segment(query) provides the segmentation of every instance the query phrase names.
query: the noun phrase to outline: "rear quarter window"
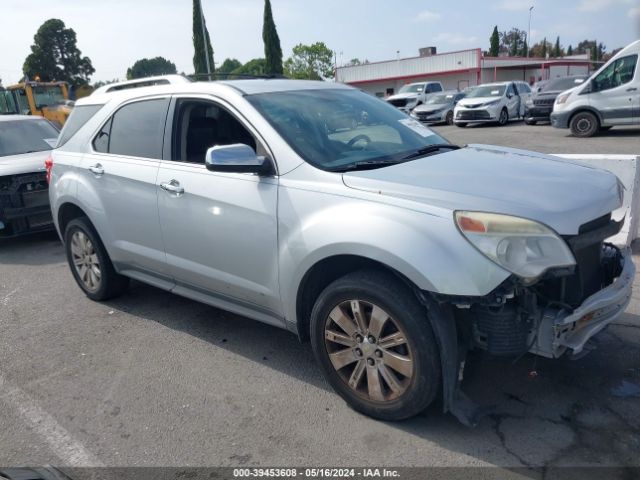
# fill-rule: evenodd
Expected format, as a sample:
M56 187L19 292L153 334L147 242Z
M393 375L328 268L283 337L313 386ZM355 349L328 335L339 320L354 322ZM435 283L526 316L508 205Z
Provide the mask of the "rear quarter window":
M65 144L72 136L76 134L83 125L88 121L101 109L103 105L82 105L74 107L61 132L56 145L57 148Z

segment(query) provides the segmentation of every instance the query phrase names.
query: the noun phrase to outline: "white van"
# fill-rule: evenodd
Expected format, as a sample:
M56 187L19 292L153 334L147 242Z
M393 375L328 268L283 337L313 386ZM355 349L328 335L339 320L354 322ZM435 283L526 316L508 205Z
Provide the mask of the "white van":
M578 137L591 137L601 130L607 130L614 126L621 125L640 125L640 63L638 59L640 52L640 39L623 49L581 85L564 92L557 97L551 117L551 124L557 128L570 128L573 134Z
M475 87L461 100L457 104L454 110L454 124L459 127L465 127L470 123L496 123L503 127L510 120L524 117L526 101L531 97L531 90L527 82L517 81L508 81L495 83L485 84Z

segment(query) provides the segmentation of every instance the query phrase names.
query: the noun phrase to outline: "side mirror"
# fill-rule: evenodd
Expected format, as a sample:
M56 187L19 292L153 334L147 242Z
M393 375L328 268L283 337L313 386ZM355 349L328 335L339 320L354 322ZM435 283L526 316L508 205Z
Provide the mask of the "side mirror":
M510 93L509 93L506 95L508 99L512 99L514 95Z
M274 172L270 160L262 156L257 156L254 150L250 146L243 144L231 144L233 145L216 146L209 148L206 153L205 164L206 168L211 171L233 173L252 173L260 175L268 175Z
M598 90L598 86L597 82L594 78L592 81L586 84L581 93L588 93L597 92Z

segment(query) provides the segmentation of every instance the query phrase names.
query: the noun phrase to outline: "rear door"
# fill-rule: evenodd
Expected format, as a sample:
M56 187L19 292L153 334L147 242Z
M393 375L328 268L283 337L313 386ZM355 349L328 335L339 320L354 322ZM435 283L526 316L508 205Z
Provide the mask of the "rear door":
M131 276L165 287L169 285L166 274L166 262L158 217L156 183L160 161L162 157L165 125L170 100L169 96L140 99L124 104L101 126L91 142L91 152L84 155L81 166L78 196L89 204L90 215L112 259L118 268ZM159 277L160 281L153 280Z

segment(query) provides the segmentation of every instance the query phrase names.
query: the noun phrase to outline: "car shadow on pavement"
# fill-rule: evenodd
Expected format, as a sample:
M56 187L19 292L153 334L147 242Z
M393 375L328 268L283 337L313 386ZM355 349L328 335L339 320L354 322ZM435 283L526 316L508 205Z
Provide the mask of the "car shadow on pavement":
M463 389L480 406L490 407L475 429L464 428L453 416L443 414L439 401L421 415L412 419L387 425L488 463L496 462L496 448L506 450L513 466L543 468L566 465L594 465L599 466L640 465L640 403L637 398L618 396L611 392L624 382L640 385L640 324L636 317L625 315L619 322L596 338L593 352L583 358L553 360L527 355L518 360L491 357L482 353L472 353L468 359ZM134 282L128 294L109 303L111 307L196 337L208 343L327 391L331 390L316 364L309 344L301 344L292 333L161 291L152 287ZM487 434L495 440L496 445L485 445Z
M53 264L62 261L66 261L63 248L59 238L55 231L49 231L10 238L0 238L0 265L29 265L33 266Z

